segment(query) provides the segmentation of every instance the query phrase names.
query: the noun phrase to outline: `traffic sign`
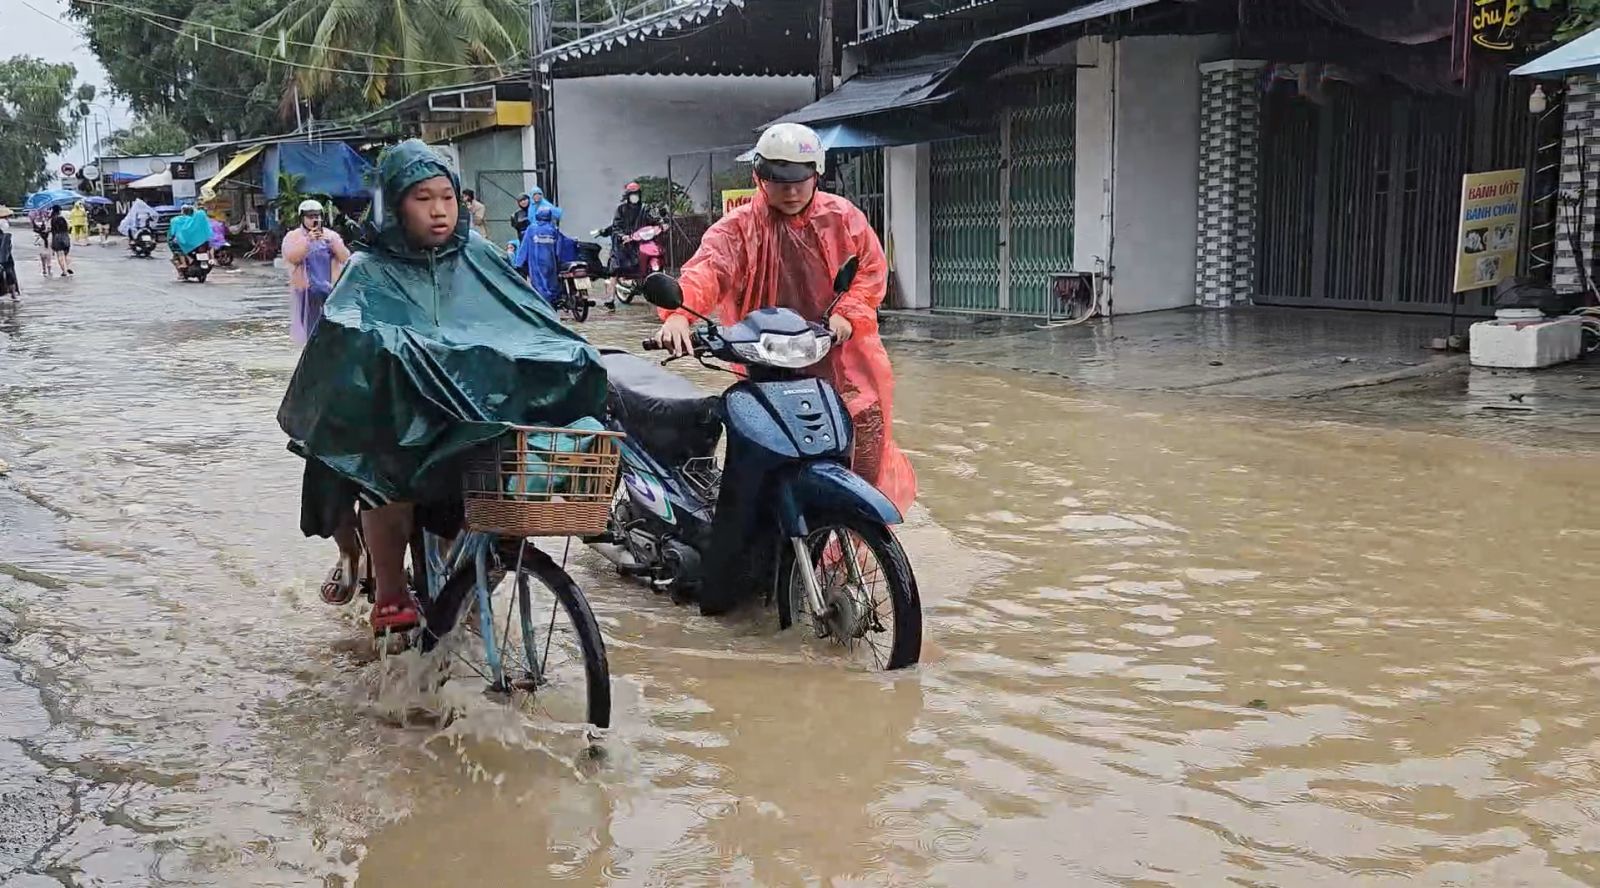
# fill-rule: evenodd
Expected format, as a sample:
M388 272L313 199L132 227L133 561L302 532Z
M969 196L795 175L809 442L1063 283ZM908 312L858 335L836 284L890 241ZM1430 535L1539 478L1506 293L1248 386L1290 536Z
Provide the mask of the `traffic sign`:
M77 172L77 167L69 162L60 164L59 171L62 178L67 179L74 177Z

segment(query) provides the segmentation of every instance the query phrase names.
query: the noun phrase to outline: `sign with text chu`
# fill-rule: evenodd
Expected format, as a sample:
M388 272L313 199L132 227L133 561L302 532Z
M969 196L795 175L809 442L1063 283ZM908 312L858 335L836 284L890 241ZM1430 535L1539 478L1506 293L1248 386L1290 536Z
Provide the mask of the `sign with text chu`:
M1468 174L1464 176L1459 230L1456 251L1454 292L1494 286L1516 273L1523 200L1524 170L1515 169Z

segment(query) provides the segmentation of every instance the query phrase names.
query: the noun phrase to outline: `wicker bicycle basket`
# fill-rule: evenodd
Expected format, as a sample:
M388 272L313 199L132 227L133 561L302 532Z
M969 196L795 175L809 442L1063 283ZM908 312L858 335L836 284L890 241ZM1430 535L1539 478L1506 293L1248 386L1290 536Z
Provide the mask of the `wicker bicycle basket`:
M463 477L463 495L467 525L472 530L516 537L549 536L594 536L606 529L619 472L621 433L557 428L518 426L487 447L467 464Z

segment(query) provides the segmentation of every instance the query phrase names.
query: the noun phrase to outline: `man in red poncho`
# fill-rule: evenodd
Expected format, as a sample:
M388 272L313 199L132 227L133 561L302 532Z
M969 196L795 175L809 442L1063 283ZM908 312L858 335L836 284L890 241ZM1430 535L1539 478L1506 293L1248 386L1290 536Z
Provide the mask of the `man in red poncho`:
M757 194L752 202L729 213L709 229L695 255L683 266L680 280L685 306L730 324L764 307L786 307L813 321L826 322L840 343L815 370L839 391L855 425L854 470L881 490L904 514L916 497L916 477L907 457L892 442L893 371L878 332L877 309L885 295L887 263L880 241L860 210L843 197L819 191L816 183L825 166L825 152L815 131L798 124L777 124L762 133L754 154ZM656 340L681 355L691 351L691 314L681 310L665 313ZM830 318L822 317L832 299L833 274L851 256L859 257L859 273Z

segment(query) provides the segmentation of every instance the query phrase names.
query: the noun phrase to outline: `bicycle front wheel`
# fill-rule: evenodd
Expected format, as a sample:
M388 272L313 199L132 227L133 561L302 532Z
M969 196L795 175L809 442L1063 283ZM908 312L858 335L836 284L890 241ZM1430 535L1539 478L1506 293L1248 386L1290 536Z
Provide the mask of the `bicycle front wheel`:
M441 645L449 651L453 678L477 677L513 705L552 721L610 727L611 701L608 664L599 626L583 593L573 579L546 554L527 542L505 539L488 558L487 599L483 601L474 589L476 572L468 562L445 585L439 597L430 603L421 642L424 652Z
M536 709L557 721L586 722L600 728L609 728L611 713L609 669L601 631L585 596L571 576L543 552L527 544L521 569L514 578L518 627L515 654L508 652L507 676L514 693L525 693Z

